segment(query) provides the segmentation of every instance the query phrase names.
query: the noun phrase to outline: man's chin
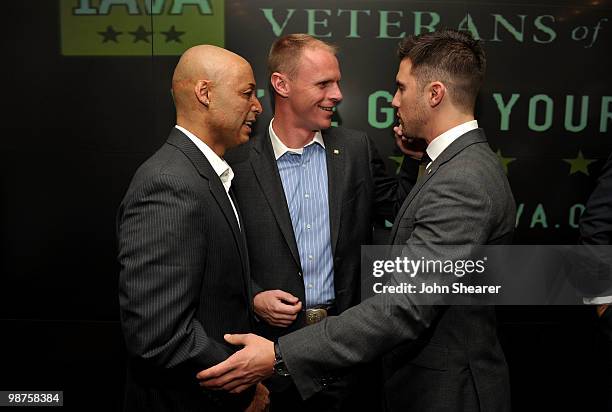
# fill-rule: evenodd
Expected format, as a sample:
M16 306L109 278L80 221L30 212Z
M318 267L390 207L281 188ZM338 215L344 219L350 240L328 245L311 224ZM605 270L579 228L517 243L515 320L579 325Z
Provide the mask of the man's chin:
M226 148L231 149L246 143L250 140L250 138L249 134L244 133L240 133L237 137L233 139L231 145Z
M331 118L327 119L326 119L319 122L318 127L319 125L319 130L323 130L327 129L331 127Z
M250 134L248 133L244 134L241 134L239 138L239 144L243 144L248 142L250 139Z

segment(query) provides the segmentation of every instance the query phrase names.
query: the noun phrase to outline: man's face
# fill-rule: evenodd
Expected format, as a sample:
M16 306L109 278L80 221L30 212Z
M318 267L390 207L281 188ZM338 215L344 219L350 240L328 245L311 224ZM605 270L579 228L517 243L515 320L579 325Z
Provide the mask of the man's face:
M211 111L214 111L214 126L227 149L247 142L257 116L262 112L262 107L256 96L256 88L254 76L250 65L242 60L227 69L218 83L211 88Z
M392 106L397 109L397 113L402 129L403 135L407 137L424 138L424 128L427 122L428 115L425 92L418 86L416 78L411 73L412 64L409 58L405 58L401 61L396 78L397 89L392 101Z
M322 48L305 49L299 60L298 69L293 78L289 79L290 89L288 103L299 127L312 131L330 128L334 108L342 99L342 94L339 87L339 83L341 76L338 61L334 54Z

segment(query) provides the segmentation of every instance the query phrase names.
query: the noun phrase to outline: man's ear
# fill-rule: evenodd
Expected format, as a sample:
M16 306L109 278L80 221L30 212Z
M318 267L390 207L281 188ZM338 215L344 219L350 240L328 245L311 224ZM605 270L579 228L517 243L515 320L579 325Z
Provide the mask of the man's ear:
M209 106L210 102L209 94L210 88L210 80L198 80L194 86L194 90L196 97L200 103L207 107Z
M438 106L442 101L447 91L447 90L444 84L438 81L430 83L428 87L429 87L428 94L429 103L432 108Z
M278 72L271 73L270 81L273 88L280 96L284 97L288 97L290 89L290 85L288 79L286 75Z

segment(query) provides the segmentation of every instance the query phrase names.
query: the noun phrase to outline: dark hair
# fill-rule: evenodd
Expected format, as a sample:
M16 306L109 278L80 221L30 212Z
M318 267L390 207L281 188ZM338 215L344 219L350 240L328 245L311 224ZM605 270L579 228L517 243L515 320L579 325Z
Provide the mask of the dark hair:
M411 74L415 77L420 87L424 87L428 82L439 81L445 84L450 93L451 101L457 106L469 111L473 110L478 92L483 81L486 68L486 57L480 41L474 39L469 33L448 29L405 38L399 44L397 53L400 60L409 58L412 64Z
M272 45L267 60L269 74L276 72L286 73L289 77L293 77L297 71L298 66L300 62L299 60L303 51L308 48L320 48L326 50L335 55L339 49L336 46L317 39L310 35L299 33L297 34L291 34L278 38Z

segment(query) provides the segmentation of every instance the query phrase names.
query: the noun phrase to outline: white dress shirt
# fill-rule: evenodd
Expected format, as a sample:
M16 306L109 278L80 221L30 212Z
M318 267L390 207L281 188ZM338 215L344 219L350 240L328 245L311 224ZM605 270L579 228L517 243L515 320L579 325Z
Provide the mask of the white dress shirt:
M426 150L427 154L432 161L426 166L427 170L435 160L451 143L464 134L470 131L478 128L478 124L476 120L471 120L450 129L438 136L431 142L429 144Z
M282 142L273 129L273 124L274 118L272 118L269 125L269 132L274 153L276 161L283 155L287 152L291 152L299 154L303 154L303 148L296 148L298 149L289 148ZM320 131L316 131L316 132L312 140L303 147L316 143L320 144L324 149L325 147L324 141Z
M210 147L188 130L180 126L176 125L175 127L182 132L194 143L207 159L220 179L223 185L235 215L239 227L240 229L240 223L237 211L229 193L231 182L234 176L234 173L229 164L215 153Z

